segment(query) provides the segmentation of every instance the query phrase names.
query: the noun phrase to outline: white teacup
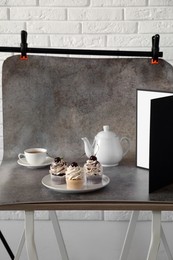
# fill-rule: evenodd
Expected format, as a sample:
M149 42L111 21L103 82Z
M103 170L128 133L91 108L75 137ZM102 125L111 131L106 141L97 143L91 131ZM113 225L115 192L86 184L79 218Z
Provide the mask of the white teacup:
M33 166L37 166L43 164L45 162L47 154L47 149L41 148L29 148L31 149L27 149L24 151L24 155L23 153L18 154L18 157L21 161L23 157L24 158L25 158L28 163Z

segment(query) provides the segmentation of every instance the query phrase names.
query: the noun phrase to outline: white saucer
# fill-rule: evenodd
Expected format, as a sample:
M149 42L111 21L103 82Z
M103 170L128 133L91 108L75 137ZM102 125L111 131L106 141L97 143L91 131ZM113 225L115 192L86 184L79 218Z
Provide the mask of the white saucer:
M108 177L105 175L103 175L102 180L102 182L98 184L94 184L86 185L81 189L76 190L78 189L71 190L73 189L67 189L67 188L66 184L62 184L60 185L54 184L51 180L50 174L43 177L42 182L42 184L46 187L50 189L52 189L59 192L66 193L85 193L97 190L102 188L108 185L110 181L109 177Z
M46 158L45 162L40 165L35 166L31 165L27 162L25 158L19 159L17 162L18 164L26 167L34 169L41 168L45 167L49 165L53 162L54 159L50 157L46 157Z

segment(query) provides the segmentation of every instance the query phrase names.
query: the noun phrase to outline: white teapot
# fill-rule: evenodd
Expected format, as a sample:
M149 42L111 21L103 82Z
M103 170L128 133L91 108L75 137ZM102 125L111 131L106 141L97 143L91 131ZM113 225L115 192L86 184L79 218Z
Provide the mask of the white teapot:
M84 142L84 146L85 152L88 158L92 155L96 155L99 162L105 167L117 166L124 156L126 155L130 148L130 140L126 137L122 137L121 139L114 133L109 130L109 126L105 125L104 127L103 125L103 131L99 132L95 137L92 146L86 137L81 138ZM127 144L127 148L124 152L121 145L122 141L126 141L128 145Z

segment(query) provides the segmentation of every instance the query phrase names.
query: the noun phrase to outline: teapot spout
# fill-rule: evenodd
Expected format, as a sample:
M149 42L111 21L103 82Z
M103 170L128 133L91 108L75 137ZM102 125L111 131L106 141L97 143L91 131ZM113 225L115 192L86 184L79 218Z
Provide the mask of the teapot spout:
M84 138L80 138L82 139L84 143L84 147L85 153L88 158L90 158L90 156L94 154L94 150L88 139L86 137L82 137Z

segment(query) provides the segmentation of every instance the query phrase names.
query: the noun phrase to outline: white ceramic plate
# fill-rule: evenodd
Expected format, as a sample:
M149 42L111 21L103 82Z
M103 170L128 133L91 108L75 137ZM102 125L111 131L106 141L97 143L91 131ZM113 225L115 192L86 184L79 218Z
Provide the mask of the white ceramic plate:
M36 166L31 165L27 162L25 158L19 159L17 162L18 164L26 167L34 169L41 168L42 168L49 165L53 162L54 159L50 157L46 157L46 159L44 163L40 165Z
M110 181L109 177L108 177L105 175L103 175L102 179L102 183L89 185L85 185L82 189L75 190L69 189L67 189L66 184L57 185L52 182L51 179L50 175L46 175L42 180L42 184L46 187L50 189L51 189L64 193L85 193L97 190L102 188L108 185Z

